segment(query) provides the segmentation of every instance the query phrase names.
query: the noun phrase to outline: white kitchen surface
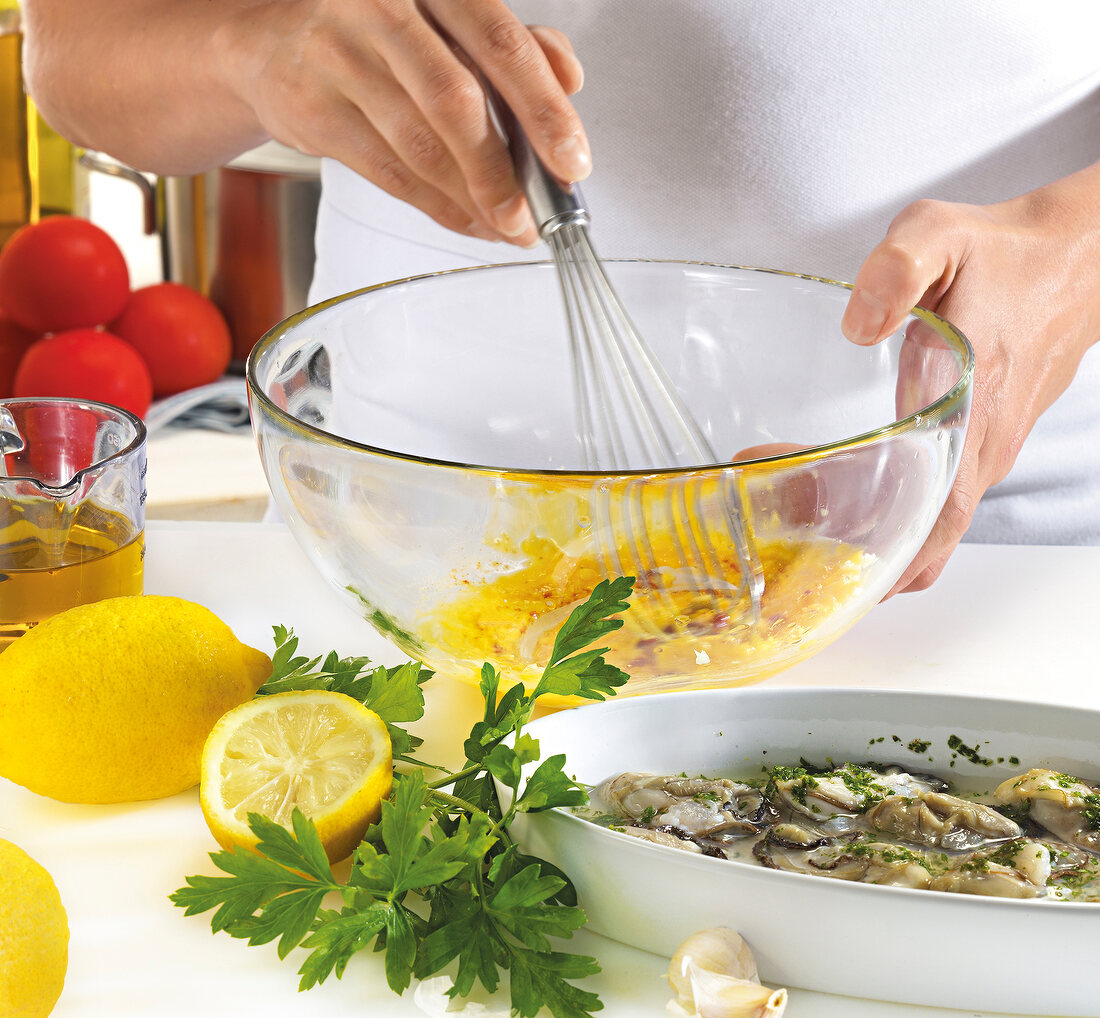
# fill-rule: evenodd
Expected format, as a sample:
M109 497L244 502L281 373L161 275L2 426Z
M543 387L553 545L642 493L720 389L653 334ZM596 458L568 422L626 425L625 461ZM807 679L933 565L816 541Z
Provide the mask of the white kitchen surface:
M70 916L72 936L69 976L54 1018L145 1018L236 1015L406 1018L420 1014L409 992L398 999L385 987L380 956L368 953L353 958L343 978L299 995L296 971L302 951L279 963L273 944L257 949L209 931L209 915L187 918L166 899L191 874L216 872L206 856L215 847L202 819L195 790L162 801L116 806L76 806L52 802L0 779L0 835L20 844L54 874ZM962 546L932 590L887 601L830 648L769 684L941 689L1100 708L1100 669L1096 665L1097 619L1100 615L1100 548L1026 548ZM294 626L303 653L366 654L387 665L403 659L319 579L282 525L153 522L147 528L146 591L195 599L221 615L243 640L270 651L273 624ZM598 958L604 971L583 984L603 997L607 1018L662 1015L669 994L663 975L668 961L581 931L570 946ZM818 994L793 988L787 1018L993 1018L986 1012L940 1010ZM478 707L476 691L441 677L428 684L428 715L419 727L433 751L453 755ZM985 958L980 943L974 945L975 979L991 979L1004 964L1029 964L1043 946L1027 945L1018 959ZM935 979L935 944L898 943L899 964L922 964Z
M147 517L151 520L259 521L268 505L269 490L251 428L230 434L205 429L168 426L154 433L147 444Z

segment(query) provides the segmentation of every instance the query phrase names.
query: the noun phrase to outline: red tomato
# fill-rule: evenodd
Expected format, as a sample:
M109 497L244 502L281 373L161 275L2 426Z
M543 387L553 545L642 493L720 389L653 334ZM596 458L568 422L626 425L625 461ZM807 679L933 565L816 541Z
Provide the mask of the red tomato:
M196 291L180 283L166 282L141 288L133 292L121 315L110 326L111 331L132 345L142 356L149 368L155 395L159 398L216 381L225 371L232 355L232 342L225 318L214 303Z
M106 324L120 313L129 295L129 275L122 252L109 234L89 221L67 216L53 216L20 228L0 250L0 306L13 321L33 331L44 333Z
M140 356L129 344L108 332L96 329L77 329L49 336L34 344L23 357L15 376L14 391L17 396L67 397L99 401L121 407L143 418L152 400L152 384L148 369Z
M4 317L0 317L0 398L13 396L13 383L16 370L20 361L28 348L39 338L37 334L25 329Z

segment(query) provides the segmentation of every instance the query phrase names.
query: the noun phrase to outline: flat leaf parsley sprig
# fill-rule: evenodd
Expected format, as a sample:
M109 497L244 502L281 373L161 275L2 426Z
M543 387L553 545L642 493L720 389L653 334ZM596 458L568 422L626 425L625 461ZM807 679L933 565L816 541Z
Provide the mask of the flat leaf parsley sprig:
M561 627L542 677L529 693L520 682L501 693L499 672L485 663L479 680L486 708L464 744L465 764L455 773L421 762L414 755L421 742L400 726L424 715L423 682L432 674L413 662L394 668L371 668L367 658L297 658L294 632L277 626L273 674L259 694L296 689L334 689L359 699L386 721L401 768L379 818L356 850L346 882L335 878L312 822L295 809L290 831L254 812L247 820L260 841L255 850L212 852L211 859L227 876L192 876L169 898L189 916L214 909L211 927L254 945L276 942L280 959L299 945L309 952L299 970L301 990L342 974L352 955L369 947L384 951L387 983L401 994L415 977L424 980L456 962L453 996L467 996L478 982L491 993L500 986L506 969L513 1013L531 1018L544 1006L557 1018L581 1018L603 1007L597 996L571 983L600 970L594 958L555 950L551 938L567 938L586 921L567 877L546 861L521 853L507 829L517 813L583 805L587 792L564 772L564 754L540 761L539 742L523 731L540 696L551 695L603 700L628 680L627 674L603 660L607 647L591 647L623 624L616 615L627 609L633 577L602 581ZM341 897L341 909L323 908L323 899L333 891ZM493 778L510 791L506 808L498 798Z

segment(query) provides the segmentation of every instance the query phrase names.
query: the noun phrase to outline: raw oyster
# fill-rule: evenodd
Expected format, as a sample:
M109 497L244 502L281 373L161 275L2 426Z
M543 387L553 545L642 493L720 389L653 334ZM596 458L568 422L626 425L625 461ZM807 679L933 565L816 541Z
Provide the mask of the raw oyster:
M682 850L725 858L752 856L762 864L775 869L860 882L1000 897L1100 902L1100 790L1072 776L1038 768L1001 783L994 792L964 798L953 793L945 780L892 766L847 764L819 770L804 762L799 767L771 767L763 778L741 780L625 773L610 778L592 791L592 806L606 811L597 822L625 825L631 836Z
M666 829L653 829L631 825L618 829L627 835L667 847L683 850L698 854L702 853L703 849L695 841L678 837Z
M956 851L969 851L986 845L1019 837L1022 832L1018 824L990 807L939 791L925 791L914 797L896 795L887 797L870 808L865 815L866 822L874 830L890 834L907 843Z
M1051 879L1057 880L1074 879L1080 882L1100 878L1100 858L1093 854L1077 847L1066 844L1047 845L1051 852Z
M962 860L945 873L935 878L928 887L933 890L1012 898L1032 898L1043 894L1051 873L1051 855L1049 849L1041 843L1027 839L1020 839L985 855L977 853Z
M628 772L618 775L600 784L589 794L592 805L651 828L671 827L684 832L689 836L720 844L730 839L755 834L778 820L778 813L766 800L759 788L727 779L712 779L657 775Z
M993 793L996 803L1007 805L1020 803L1029 804L1029 816L1035 823L1061 840L1092 853L1100 853L1100 791L1072 776L1046 769L1035 768L1020 776L1003 781Z
M828 833L843 833L859 827L858 818L869 808L890 796L913 796L932 791L942 791L946 786L940 779L922 775L914 775L897 766L871 769L850 762L832 771L815 773L803 768L773 768L769 794L793 812L812 820L815 826Z
M754 846L754 854L759 861L772 868L802 873L808 873L852 881L918 888L929 887L933 877L917 853L894 845L866 840L860 834L849 834L832 837L817 837L793 824L782 824L770 830Z

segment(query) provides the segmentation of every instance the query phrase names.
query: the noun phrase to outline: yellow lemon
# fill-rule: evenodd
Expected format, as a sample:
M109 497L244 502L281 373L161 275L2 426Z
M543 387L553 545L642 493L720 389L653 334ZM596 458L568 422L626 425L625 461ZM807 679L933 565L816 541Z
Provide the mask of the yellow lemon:
M292 810L296 807L314 822L330 862L342 860L356 848L369 825L379 819L381 803L392 787L392 749L385 723L373 712L348 695L327 691L294 691L257 698L230 711L214 727L203 751L200 802L210 830L222 848L253 847L257 841L247 823L247 813L258 813L290 830Z
M67 967L69 931L66 913L56 886L49 873L21 849L8 841L0 840L0 1013L7 1018L43 1018L50 1014L62 991Z
M239 642L226 624L203 606L178 598L141 595L109 599L71 609L47 620L17 639L0 656L0 774L38 793L68 802L105 803L160 798L194 786L199 781L202 747L213 726L226 711L250 698L272 671L268 656Z

